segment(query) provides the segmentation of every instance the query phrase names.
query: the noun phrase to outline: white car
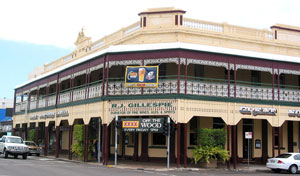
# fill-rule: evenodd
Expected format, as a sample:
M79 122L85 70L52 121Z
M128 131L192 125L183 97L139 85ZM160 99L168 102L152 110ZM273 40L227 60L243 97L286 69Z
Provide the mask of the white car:
M13 157L16 158L19 156L17 155L22 155L23 160L24 159L27 159L27 155L29 151L28 147L23 143L23 139L21 137L15 136L2 136L2 138L0 138L0 154L3 154L5 158L8 158L8 154L9 155L15 156Z
M288 171L292 174L296 174L298 172L300 165L300 153L283 153L285 154L281 154L274 158L269 158L266 164L266 167L271 169L275 172L278 173L282 170L284 170Z

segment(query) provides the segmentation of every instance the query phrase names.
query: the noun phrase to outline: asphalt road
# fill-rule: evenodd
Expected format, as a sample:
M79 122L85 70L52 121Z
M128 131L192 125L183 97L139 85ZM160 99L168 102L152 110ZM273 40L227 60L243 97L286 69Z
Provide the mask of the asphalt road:
M252 172L242 171L214 170L210 170L190 171L186 170L182 171L178 170L165 171L145 170L139 170L119 168L110 168L102 165L94 164L88 163L90 164L83 163L64 161L49 158L30 156L24 161L19 155L18 159L13 159L13 157L6 159L1 156L0 159L0 176L83 176L87 175L92 176L118 176L116 175L125 176L203 176L226 175L238 175L253 176L254 174L257 176L283 175L287 175L286 171L280 174L275 174L270 171L262 171Z

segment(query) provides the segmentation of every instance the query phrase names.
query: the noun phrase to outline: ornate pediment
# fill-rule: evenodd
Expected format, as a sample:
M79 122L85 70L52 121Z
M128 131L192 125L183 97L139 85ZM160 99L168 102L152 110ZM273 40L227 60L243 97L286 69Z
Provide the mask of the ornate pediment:
M87 46L91 43L91 37L86 37L84 33L84 29L82 28L81 32L79 32L76 42L74 44L78 47L76 48L81 48Z

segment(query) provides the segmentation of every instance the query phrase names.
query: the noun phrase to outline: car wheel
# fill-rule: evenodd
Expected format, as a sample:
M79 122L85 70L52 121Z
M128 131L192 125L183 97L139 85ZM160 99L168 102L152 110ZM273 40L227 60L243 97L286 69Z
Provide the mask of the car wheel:
M17 159L18 157L18 155L14 155L14 159Z
M8 158L8 152L6 150L5 148L3 154L4 152L4 158Z
M39 152L37 155L36 153L36 156L40 156Z
M279 169L272 169L272 171L274 171L276 173L280 173L282 171Z
M289 169L289 172L292 174L296 174L298 171L298 169L296 165L291 165Z
M27 154L23 154L22 157L23 159L27 159Z

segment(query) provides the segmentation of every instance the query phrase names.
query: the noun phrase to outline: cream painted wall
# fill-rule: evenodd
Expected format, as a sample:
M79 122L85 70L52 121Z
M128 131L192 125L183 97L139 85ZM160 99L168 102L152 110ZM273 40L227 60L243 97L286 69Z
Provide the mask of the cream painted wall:
M242 120L238 123L237 128L237 134L238 132L237 137L237 145L238 149L237 156L239 158L243 158L243 124Z

